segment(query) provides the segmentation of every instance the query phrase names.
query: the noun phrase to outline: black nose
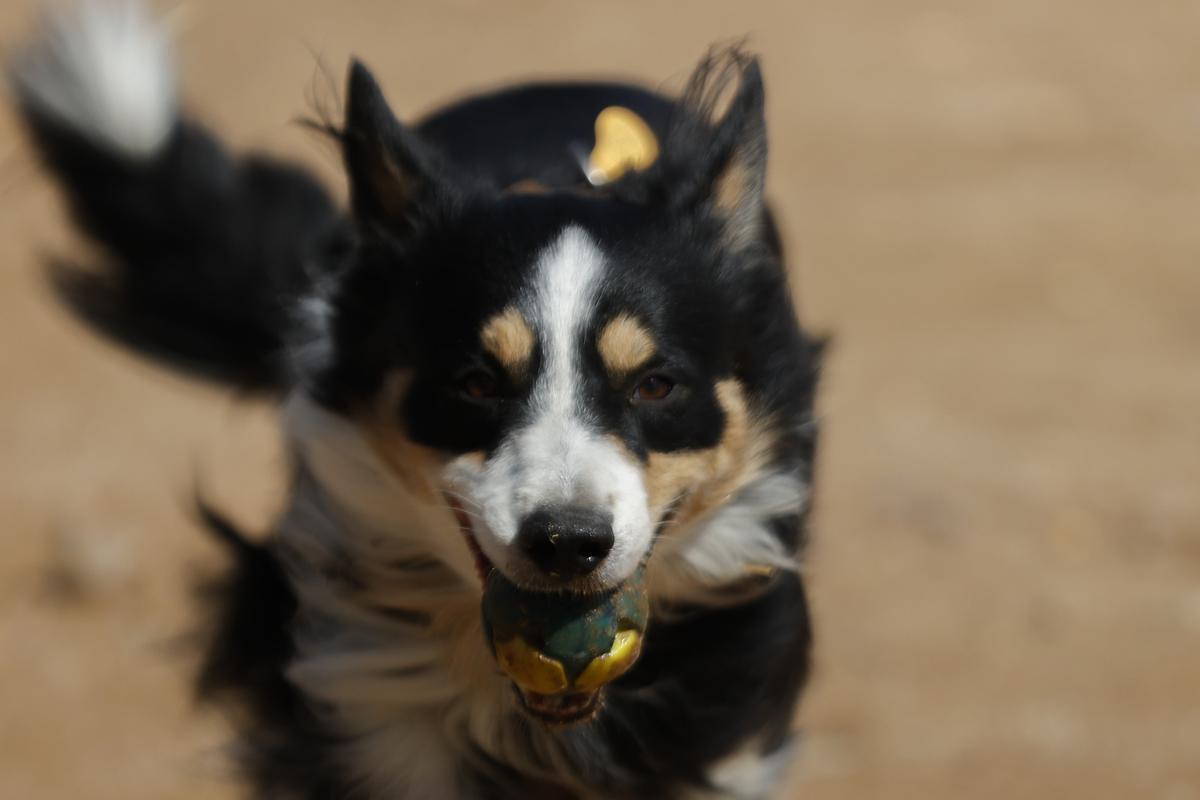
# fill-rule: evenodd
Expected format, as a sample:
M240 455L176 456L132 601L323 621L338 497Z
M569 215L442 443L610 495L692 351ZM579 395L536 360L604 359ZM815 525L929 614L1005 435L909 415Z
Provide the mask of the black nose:
M517 539L518 545L540 570L552 576L566 579L583 576L595 570L614 546L611 514L591 510L567 507L537 509L522 522Z

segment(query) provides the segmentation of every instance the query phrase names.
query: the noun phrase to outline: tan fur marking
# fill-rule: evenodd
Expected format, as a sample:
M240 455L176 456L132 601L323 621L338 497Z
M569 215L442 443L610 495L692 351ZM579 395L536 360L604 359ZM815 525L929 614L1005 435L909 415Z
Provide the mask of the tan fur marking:
M515 307L510 307L491 318L481 330L480 338L483 348L496 358L512 376L519 377L523 375L531 359L535 342L534 334L525 319Z
M743 207L751 190L750 177L744 164L740 158L735 157L716 181L713 198L715 207L727 214L735 214Z
M763 422L752 418L740 382L731 379L719 382L716 388L717 398L727 417L722 440L713 448L675 453L650 453L646 470L646 483L651 513L655 519L674 503L680 503L668 528L677 528L703 516L727 503L735 493L749 483L767 462L775 442L775 436Z
M735 250L741 250L752 244L760 233L759 205L752 200L757 189L752 183L753 179L742 157L735 157L717 181L714 188L714 206L726 215L724 236L730 247Z
M508 186L504 191L509 194L536 195L548 194L552 191L550 187L544 183L531 179L522 179Z
M654 355L656 348L653 338L643 325L629 314L620 314L610 321L602 331L597 341L597 348L607 370L611 376L617 377L628 375L643 365Z
M378 139L371 139L367 153L369 171L367 177L376 201L387 219L392 222L404 221L417 190L417 179L395 161L389 153L386 145Z
M412 376L408 370L395 372L385 380L384 385L374 403L359 410L354 416L368 443L390 472L413 494L429 502L440 502L439 479L448 459L437 450L413 442L404 430L400 420L400 409Z

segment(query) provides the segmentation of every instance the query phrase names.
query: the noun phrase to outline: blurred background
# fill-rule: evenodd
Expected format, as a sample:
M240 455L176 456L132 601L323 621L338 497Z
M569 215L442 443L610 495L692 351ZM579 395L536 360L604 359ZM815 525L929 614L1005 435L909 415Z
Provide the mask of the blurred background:
M1200 798L1200 158L1200 2L839 0L708 2L350 2L189 2L174 6L187 107L237 145L301 159L341 189L335 154L296 125L321 61L339 76L352 53L376 69L398 114L412 117L460 93L530 76L619 76L676 88L709 43L748 34L768 80L772 195L790 247L798 304L809 327L836 335L820 404L825 426L809 577L817 621L817 669L801 713L807 743L786 798ZM195 479L246 524L265 529L281 496L282 462L271 409L169 374L93 338L52 302L42 273L46 257L85 257L5 105L0 117L0 798L230 798L224 721L190 701L192 582L221 563L185 513ZM0 43L6 55L34 27L34 2L9 0L0 5Z

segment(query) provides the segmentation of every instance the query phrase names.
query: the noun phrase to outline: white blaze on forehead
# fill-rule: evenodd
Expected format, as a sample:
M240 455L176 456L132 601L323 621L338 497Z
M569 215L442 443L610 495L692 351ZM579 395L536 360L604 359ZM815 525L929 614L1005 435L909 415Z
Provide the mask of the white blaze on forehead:
M543 414L557 414L566 417L586 413L577 395L580 382L579 347L582 333L594 312L595 299L604 264L603 254L584 231L577 227L568 227L538 261L532 312L538 321L545 354L545 362L532 396L536 409Z
M644 556L653 534L640 468L596 427L581 392L584 334L593 319L605 264L604 254L582 228L569 227L539 256L531 289L523 304L523 312L534 322L542 346L543 362L531 391L529 421L510 434L480 473L466 480L484 521L475 534L488 557L514 578L535 581L539 578L513 544L522 520L537 508L563 506L581 507L611 514L615 541L613 549L594 576L601 582L615 583L631 575Z

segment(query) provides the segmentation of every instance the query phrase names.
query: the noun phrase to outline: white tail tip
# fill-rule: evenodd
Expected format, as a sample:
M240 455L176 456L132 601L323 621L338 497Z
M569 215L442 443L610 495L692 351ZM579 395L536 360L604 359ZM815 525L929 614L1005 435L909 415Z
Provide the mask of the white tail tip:
M57 8L46 14L42 36L17 59L12 76L23 102L34 110L72 129L97 144L133 158L150 158L167 142L176 118L175 75L167 31L162 23L152 18L143 6L130 0L83 0L68 8Z

